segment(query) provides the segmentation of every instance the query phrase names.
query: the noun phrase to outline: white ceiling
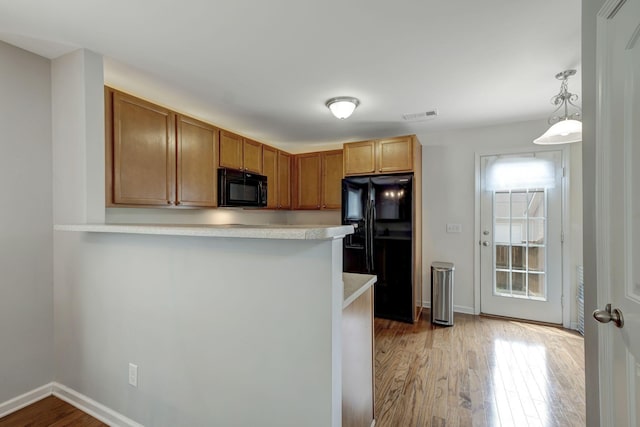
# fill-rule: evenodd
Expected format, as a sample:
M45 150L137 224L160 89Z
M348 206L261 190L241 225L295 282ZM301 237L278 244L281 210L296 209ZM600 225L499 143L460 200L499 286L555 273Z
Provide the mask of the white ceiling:
M554 110L548 101L560 88L553 75L567 68L578 68L578 75L569 81L569 90L580 95L580 0L244 0L94 0L0 0L0 39L53 59L80 46L105 55L105 82L255 139L285 147L291 144L324 144L412 133L423 134L428 132L546 118ZM351 118L341 121L332 117L324 105L328 98L345 95L359 97L361 104ZM401 116L437 108L440 116L430 121L406 123Z

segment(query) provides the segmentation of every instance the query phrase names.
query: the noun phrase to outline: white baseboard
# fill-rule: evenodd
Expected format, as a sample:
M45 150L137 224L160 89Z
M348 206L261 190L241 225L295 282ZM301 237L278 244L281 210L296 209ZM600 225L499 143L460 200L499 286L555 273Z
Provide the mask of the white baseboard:
M143 425L136 422L113 410L76 391L56 382L52 382L10 400L0 404L0 418L10 414L51 395L55 396L110 426L117 427L143 427Z
M469 314L474 315L476 314L473 307L454 305L453 310L458 313ZM423 308L430 308L430 302L428 301L423 301L423 305L422 303Z
M113 410L76 391L61 384L53 382L52 387L52 394L110 426L119 427L143 427L143 425L136 422Z
M39 387L22 395L16 397L0 404L0 418L10 414L38 401L51 395L52 391L53 383L49 383L49 384Z
M577 331L578 329L578 322L572 322L574 321L570 322L570 329L575 330Z

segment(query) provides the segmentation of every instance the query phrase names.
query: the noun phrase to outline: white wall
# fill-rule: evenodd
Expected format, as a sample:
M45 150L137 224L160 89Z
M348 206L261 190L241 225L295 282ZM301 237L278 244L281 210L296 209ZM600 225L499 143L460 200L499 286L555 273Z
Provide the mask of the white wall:
M424 304L430 304L430 266L433 261L446 261L455 263L454 304L456 311L474 313L474 252L479 239L475 231L475 153L488 154L511 150L536 149L531 141L549 127L545 119L504 125L425 134L418 136L423 145L423 179L424 193L423 210L424 232L423 248L424 254L423 262ZM571 209L570 230L581 230L581 185L580 144L573 144L569 161L571 189L570 201L577 208ZM570 281L573 290L569 298L575 298L575 268L581 261L581 236L573 232L571 244ZM462 224L462 233L446 233L446 223ZM571 314L575 320L576 314L574 309Z
M91 223L105 223L104 199L105 183L104 167L105 163L104 144L104 92L102 57L88 50L80 49L52 60L51 78L52 84L52 113L54 221L56 224Z
M144 425L153 426L339 426L341 401L340 319L331 316L341 315L343 291L341 285L341 240L298 241L56 232L55 273L55 353L57 381ZM128 385L127 370L130 362L139 366L137 389Z
M51 110L50 64L48 60L4 43L0 41L0 127L1 131L0 180L2 199L0 207L0 404L8 400L49 382L53 379L52 356L53 346L52 265Z

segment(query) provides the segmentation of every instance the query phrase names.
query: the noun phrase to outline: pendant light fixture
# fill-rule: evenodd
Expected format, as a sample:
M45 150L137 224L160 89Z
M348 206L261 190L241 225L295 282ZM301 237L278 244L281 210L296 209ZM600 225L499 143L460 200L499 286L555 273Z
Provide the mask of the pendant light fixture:
M582 124L580 120L581 114L581 109L574 103L578 100L578 95L568 92L568 78L576 74L576 70L567 70L557 74L555 77L561 81L560 93L551 98L551 103L557 107L554 114L560 110L564 114L560 116L552 115L547 122L552 126L542 135L533 141L535 144L546 145L560 144L578 142L582 141ZM575 113L569 114L569 105L577 110Z
M358 99L354 97L336 97L328 100L325 104L336 118L341 119L345 119L351 116L355 109L360 103Z

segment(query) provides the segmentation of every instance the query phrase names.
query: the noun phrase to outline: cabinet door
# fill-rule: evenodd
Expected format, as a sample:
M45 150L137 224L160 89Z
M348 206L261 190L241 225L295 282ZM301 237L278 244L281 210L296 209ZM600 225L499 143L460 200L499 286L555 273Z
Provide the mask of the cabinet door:
M375 141L364 141L362 142L348 143L344 145L344 171L345 175L373 174L376 170Z
M322 209L340 209L342 196L341 189L341 181L343 177L343 153L341 150L322 153Z
M219 155L219 167L225 167L239 170L243 168L243 138L240 136L226 131L220 130Z
M262 144L258 142L246 139L244 139L243 145L244 149L243 160L244 170L256 173L258 174L262 174L262 154L263 156Z
M276 209L278 206L278 190L279 186L278 179L278 151L271 147L264 145L263 148L263 163L262 172L267 178L267 208L272 209Z
M291 155L278 150L278 177L277 181L278 185L278 208L283 209L291 209Z
M217 165L216 151L218 136L218 130L212 126L184 116L179 115L177 119L177 205L208 207L214 207L217 203L216 175Z
M321 158L320 153L311 153L309 154L303 154L296 156L296 175L297 179L296 192L296 209L321 209Z
M175 191L175 115L171 111L123 93L115 92L113 98L113 140L114 204L167 205L173 203Z
M413 170L413 140L411 136L378 140L378 172L383 173L405 171L409 171Z

